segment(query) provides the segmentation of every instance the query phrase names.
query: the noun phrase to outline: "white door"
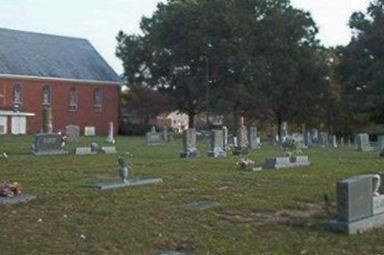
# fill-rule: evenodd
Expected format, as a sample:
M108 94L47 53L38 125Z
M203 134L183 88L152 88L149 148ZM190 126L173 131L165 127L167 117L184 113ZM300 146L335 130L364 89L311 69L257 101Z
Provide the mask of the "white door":
M11 131L13 135L22 135L26 134L26 117L22 117L16 116L18 117L14 116L16 117L12 117L12 126Z
M5 116L0 116L0 135L8 134L7 133L7 117Z

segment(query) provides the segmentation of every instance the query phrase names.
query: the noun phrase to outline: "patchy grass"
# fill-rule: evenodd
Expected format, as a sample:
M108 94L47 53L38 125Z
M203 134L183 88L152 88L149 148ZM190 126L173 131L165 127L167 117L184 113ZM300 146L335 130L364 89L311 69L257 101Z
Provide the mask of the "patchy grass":
M207 143L199 141L199 148L202 153L200 158L180 159L181 140L159 147L147 147L143 138L119 137L117 147L123 157L127 151L135 155L133 177L145 176L165 179L163 184L104 191L93 190L83 187L88 183L117 178L116 155L35 157L28 154L33 137L0 137L0 152L5 151L9 154L9 160L0 159L0 179L22 182L27 192L38 195L39 200L22 205L0 207L0 254L134 254L157 254L161 251L172 250L182 250L190 254L373 254L384 254L384 244L382 240L384 229L376 230L363 235L345 236L328 232L325 226L328 217L319 206L326 192L335 203L335 184L338 180L358 174L373 173L383 169L384 161L375 153L360 153L348 148L340 149L314 149L307 151L313 164L309 167L285 170L267 170L260 172L248 172L240 170L234 165L238 158L232 156L222 159L213 159L205 156L208 149ZM202 211L186 210L183 205L204 200L220 202L220 207ZM261 163L265 157L279 154L279 149L266 146L258 152L252 152L251 158ZM83 139L79 144L89 144L90 139ZM72 151L76 145L69 145ZM101 143L103 138L97 138Z

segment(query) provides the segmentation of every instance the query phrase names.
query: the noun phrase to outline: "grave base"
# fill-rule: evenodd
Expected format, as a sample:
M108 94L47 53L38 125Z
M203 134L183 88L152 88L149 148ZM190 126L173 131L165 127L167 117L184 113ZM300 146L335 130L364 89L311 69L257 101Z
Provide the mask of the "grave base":
M64 150L46 151L36 151L32 150L32 154L36 156L46 156L63 155L68 155L69 153L69 152Z
M4 197L0 197L0 206L2 205L13 204L26 203L30 201L34 200L38 197L32 195L26 194L11 198Z
M263 167L263 169L284 169L291 168L308 166L310 165L310 161L305 157L300 157L300 159L296 161L292 162L291 162L289 158L271 158L267 159Z
M160 179L131 179L124 183L125 182L119 182L101 183L97 183L88 185L88 187L102 190L113 189L129 187L136 186L161 183L163 182L163 180L159 178Z
M198 156L198 152L196 151L189 151L187 152L181 152L180 155L181 158L191 158L196 157Z
M332 231L337 232L345 233L346 234L351 235L359 233L378 228L382 226L384 226L384 213L376 215L364 219L352 222L343 222L339 220L335 219L328 222L328 226Z
M216 158L225 157L227 156L227 152L225 151L209 151L208 153L208 157L212 157Z
M117 154L117 152L116 147L112 146L104 146L106 147L102 147L101 151L102 149L102 153L103 152L106 154Z

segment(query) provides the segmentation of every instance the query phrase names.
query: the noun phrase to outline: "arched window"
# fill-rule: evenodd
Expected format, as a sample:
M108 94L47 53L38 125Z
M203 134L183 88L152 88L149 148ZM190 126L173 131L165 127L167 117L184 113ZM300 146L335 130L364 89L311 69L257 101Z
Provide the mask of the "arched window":
M21 110L22 102L22 88L20 84L15 84L13 87L13 107L14 111L19 111Z
M76 88L74 87L72 87L69 92L69 106L71 111L76 111L78 107L78 93Z
M98 88L94 90L94 105L95 111L101 111L102 109L103 98L102 91Z
M49 86L44 86L43 89L43 105L46 106L50 106L51 104L52 95L50 94L52 94L51 87Z

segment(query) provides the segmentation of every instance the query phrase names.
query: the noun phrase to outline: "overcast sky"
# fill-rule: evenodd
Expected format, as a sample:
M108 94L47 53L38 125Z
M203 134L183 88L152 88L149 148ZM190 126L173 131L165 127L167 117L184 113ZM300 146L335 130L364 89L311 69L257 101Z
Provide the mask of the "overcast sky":
M119 74L123 71L120 61L114 56L116 43L115 37L118 31L122 30L128 33L139 33L139 22L142 16L149 16L156 9L156 5L159 0L0 0L0 27L22 30L86 38L93 44L107 61ZM294 6L311 12L320 29L319 39L327 46L344 45L349 42L351 35L348 25L349 16L356 10L365 10L370 0L291 0Z

